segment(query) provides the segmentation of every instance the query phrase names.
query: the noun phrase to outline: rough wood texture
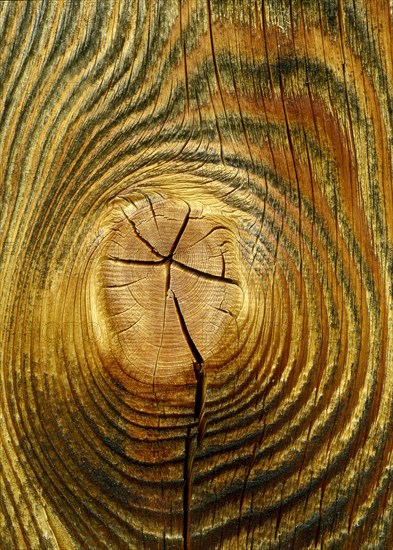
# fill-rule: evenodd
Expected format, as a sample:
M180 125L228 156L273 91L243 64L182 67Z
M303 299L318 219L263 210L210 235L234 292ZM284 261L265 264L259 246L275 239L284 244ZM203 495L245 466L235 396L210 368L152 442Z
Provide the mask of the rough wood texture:
M54 0L16 1L0 1L1 173L1 463L2 548L9 549L142 549L301 549L305 548L388 549L393 545L393 191L392 175L393 83L392 3L385 0Z

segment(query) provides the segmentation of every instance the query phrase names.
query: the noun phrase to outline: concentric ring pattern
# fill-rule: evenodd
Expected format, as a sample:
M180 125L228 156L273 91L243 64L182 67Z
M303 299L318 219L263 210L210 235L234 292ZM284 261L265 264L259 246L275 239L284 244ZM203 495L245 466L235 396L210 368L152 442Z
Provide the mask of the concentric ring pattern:
M150 0L6 1L0 2L1 172L1 296L2 526L5 548L389 548L393 537L393 202L392 159L393 75L392 4L383 0L346 1ZM190 308L191 296L215 295L215 314L205 314L203 299L195 302L195 318L209 319L201 334L187 317L177 319L191 349L187 377L178 355L175 382L168 376L145 380L136 338L108 345L108 325L106 316L117 314L115 298L97 291L99 281L113 277L101 256L113 257L106 247L114 206L130 195L147 204L157 197L205 214L229 246L225 284L236 283L233 295L197 271L200 252L186 256L194 272L176 282L184 301L177 308ZM215 338L217 326L225 326L219 341ZM116 352L125 345L127 360Z

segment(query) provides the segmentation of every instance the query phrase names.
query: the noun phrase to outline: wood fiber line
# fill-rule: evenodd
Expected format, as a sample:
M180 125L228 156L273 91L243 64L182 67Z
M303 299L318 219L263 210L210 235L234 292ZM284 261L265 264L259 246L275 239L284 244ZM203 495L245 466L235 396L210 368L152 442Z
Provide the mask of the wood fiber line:
M4 549L286 549L327 548L388 550L393 544L393 11L392 0L79 0L0 1L0 222L1 538Z

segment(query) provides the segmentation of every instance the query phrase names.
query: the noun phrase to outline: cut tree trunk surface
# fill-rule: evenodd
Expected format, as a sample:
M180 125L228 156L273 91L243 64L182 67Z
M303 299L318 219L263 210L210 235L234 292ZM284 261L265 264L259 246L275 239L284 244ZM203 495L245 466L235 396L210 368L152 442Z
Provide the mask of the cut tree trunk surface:
M1 298L1 544L4 549L267 549L392 549L393 545L393 7L392 0L7 0L0 2Z

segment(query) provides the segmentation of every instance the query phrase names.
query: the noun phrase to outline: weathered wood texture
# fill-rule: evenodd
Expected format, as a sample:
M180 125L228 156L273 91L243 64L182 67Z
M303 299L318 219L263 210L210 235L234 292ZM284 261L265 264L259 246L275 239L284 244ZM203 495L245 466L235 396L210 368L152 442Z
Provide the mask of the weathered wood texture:
M392 171L393 78L392 3L384 0L11 0L0 2L1 172L1 463L2 547L6 549L83 548L301 549L305 548L384 549L393 548L393 194Z

